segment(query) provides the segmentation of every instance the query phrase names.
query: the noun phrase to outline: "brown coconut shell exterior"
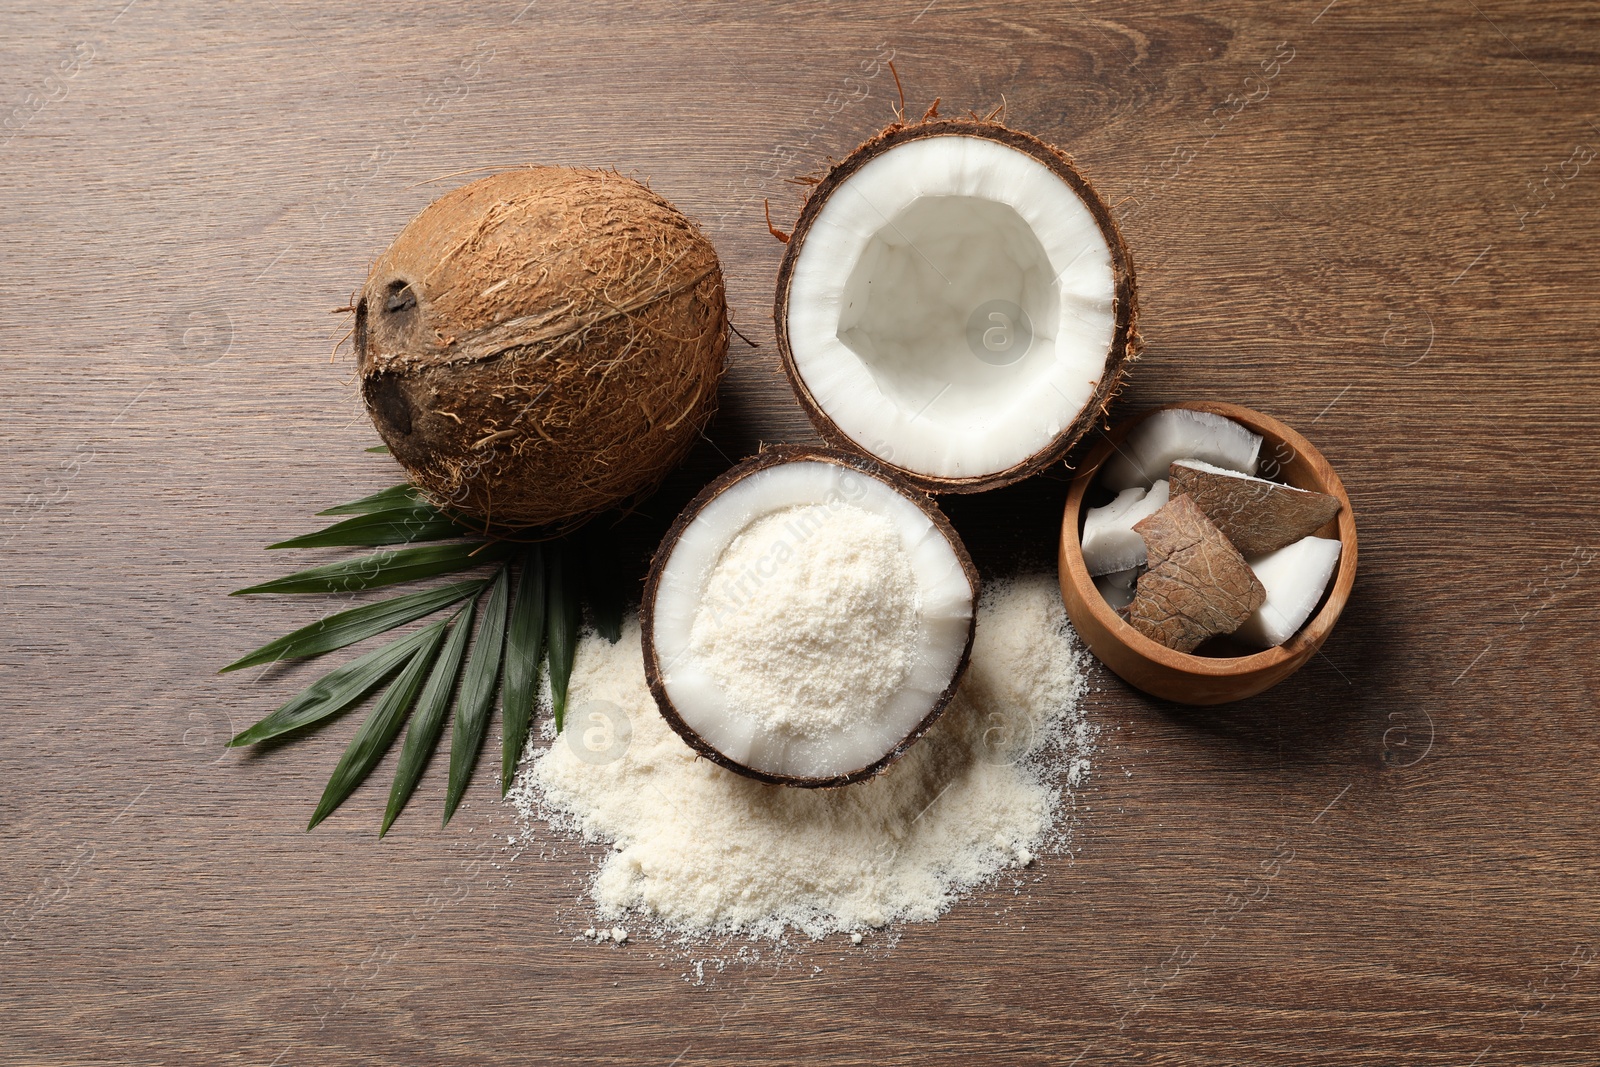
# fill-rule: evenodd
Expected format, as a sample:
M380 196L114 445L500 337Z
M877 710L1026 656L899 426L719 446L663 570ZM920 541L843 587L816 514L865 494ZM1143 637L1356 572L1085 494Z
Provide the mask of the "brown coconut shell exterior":
M813 424L829 444L848 451L865 452L915 486L931 493L968 493L1000 488L1028 477L1063 458L1105 415L1122 384L1127 365L1136 358L1143 345L1138 333L1135 273L1131 254L1108 207L1067 154L1033 136L984 119L932 119L918 123L894 124L858 147L839 163L810 191L787 245L780 267L774 315L777 341L787 378ZM874 453L866 445L848 436L834 423L801 378L793 356L787 327L789 298L793 272L813 223L834 191L872 159L900 145L921 139L944 136L978 137L1004 144L1038 160L1068 184L1089 209L1110 247L1115 278L1114 301L1115 328L1103 375L1090 399L1074 421L1033 456L1003 471L967 478L941 478L901 467Z
M727 471L705 487L676 518L655 553L644 588L641 610L643 656L647 684L665 720L695 752L728 770L768 784L812 788L840 787L869 779L893 763L932 727L954 696L970 660L980 589L978 572L957 532L933 500L881 465L854 452L796 446L771 446ZM739 482L755 474L787 463L816 460L848 468L881 482L908 498L922 510L950 544L973 591L973 611L962 652L951 678L926 715L895 747L874 762L847 773L826 777L785 776L751 768L723 754L684 721L667 694L654 638L654 606L664 569L685 529L709 503Z
M690 220L642 184L612 172L542 167L503 172L472 182L435 201L409 224L375 263L356 304L355 344L363 398L383 440L425 493L452 510L502 527L565 526L645 494L681 461L712 415L728 345L723 278L714 248Z
M1314 533L1335 517L1342 506L1335 497L1273 482L1202 470L1180 460L1169 465L1169 484L1171 496L1187 495L1244 557L1252 558L1272 553Z
M1143 635L1181 653L1191 653L1212 636L1233 633L1266 601L1266 591L1242 555L1188 494L1180 494L1132 527L1147 542L1150 568L1138 578L1135 597L1127 609L1128 622Z

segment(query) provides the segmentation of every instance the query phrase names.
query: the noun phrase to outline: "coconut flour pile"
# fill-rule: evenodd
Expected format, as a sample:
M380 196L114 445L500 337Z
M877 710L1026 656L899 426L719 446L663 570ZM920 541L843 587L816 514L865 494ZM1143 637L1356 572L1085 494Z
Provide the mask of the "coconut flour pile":
M845 726L854 718L874 716L909 673L918 623L916 577L898 531L889 519L856 506L815 506L789 508L758 520L738 536L720 558L707 583L709 592L691 631L689 648L739 712L790 735L813 740Z
M595 873L590 893L601 920L640 919L662 933L697 937L728 933L783 940L792 927L816 939L832 933L936 918L962 895L1007 868L1025 866L1040 850L1060 841L1053 828L1064 789L1077 785L1087 768L1091 729L1076 709L1084 689L1081 652L1065 618L1054 578L1036 576L992 587L981 603L971 663L957 696L933 729L888 770L868 782L830 791L763 785L698 758L663 721L645 685L638 620L630 620L616 645L590 634L578 649L565 732L526 769L513 795L522 815L612 846Z

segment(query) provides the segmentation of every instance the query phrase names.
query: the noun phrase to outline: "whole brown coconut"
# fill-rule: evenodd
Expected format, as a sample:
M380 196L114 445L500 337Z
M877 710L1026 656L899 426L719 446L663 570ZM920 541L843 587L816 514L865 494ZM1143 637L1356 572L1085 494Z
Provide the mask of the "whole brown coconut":
M722 276L715 251L691 221L640 183L610 172L541 166L497 174L461 187L431 204L406 227L374 265L356 304L355 344L363 398L381 437L418 486L436 502L500 527L569 526L597 512L645 494L682 459L713 413L727 346L727 318Z

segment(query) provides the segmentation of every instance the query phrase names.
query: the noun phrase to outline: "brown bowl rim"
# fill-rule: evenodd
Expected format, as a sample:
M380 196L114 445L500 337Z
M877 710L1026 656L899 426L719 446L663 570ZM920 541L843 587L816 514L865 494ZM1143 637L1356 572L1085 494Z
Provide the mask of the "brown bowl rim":
M1103 439L1084 457L1070 486L1063 518L1060 545L1063 564L1085 607L1113 637L1144 658L1175 671L1220 678L1262 672L1307 656L1324 642L1337 621L1353 587L1357 560L1357 535L1353 508L1341 479L1326 458L1306 438L1276 418L1237 404L1218 401L1186 401L1163 404L1131 415L1104 432ZM1175 651L1142 634L1110 607L1093 583L1082 557L1078 530L1084 497L1103 463L1132 429L1160 410L1185 409L1218 414L1242 423L1251 431L1278 439L1326 475L1326 483L1318 489L1338 498L1342 508L1335 520L1342 548L1335 579L1318 613L1284 644L1244 656L1224 657L1202 656Z

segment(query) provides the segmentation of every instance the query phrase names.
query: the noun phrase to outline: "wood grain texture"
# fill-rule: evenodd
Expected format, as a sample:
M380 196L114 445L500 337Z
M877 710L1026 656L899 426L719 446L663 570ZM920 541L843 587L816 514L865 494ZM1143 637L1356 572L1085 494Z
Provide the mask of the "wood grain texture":
M1600 484L1594 254L1600 246L1600 11L1568 0L1403 0L1397 3L907 3L375 3L12 0L0 5L0 448L1 913L0 1062L19 1064L713 1063L1592 1064L1600 1054L1596 505ZM305 530L309 513L394 480L355 401L337 308L403 222L468 171L530 161L610 166L639 177L701 221L722 255L735 322L763 347L737 349L712 437L638 521L641 546L706 479L766 441L814 441L779 369L769 314L781 248L765 232L763 198L783 226L799 202L786 178L841 156L892 117L891 55L916 113L937 95L948 112L1006 105L1009 121L1067 149L1122 216L1140 274L1145 351L1122 407L1218 398L1274 414L1309 437L1342 475L1362 524L1362 571L1341 625L1314 661L1284 685L1241 705L1201 710L1151 702L1103 672L1089 708L1106 729L1070 858L1047 858L1027 891L990 890L886 951L814 945L786 964L732 968L697 988L642 944L604 951L572 941L585 852L544 839L507 849L511 820L484 773L448 831L435 829L444 771L438 759L390 838L376 843L384 770L311 837L300 829L355 722L265 753L223 753L219 742L303 682L293 669L245 679L211 673L246 649L306 621L304 603L244 603L223 594L284 569L261 546ZM946 506L984 572L1051 565L1066 471Z

